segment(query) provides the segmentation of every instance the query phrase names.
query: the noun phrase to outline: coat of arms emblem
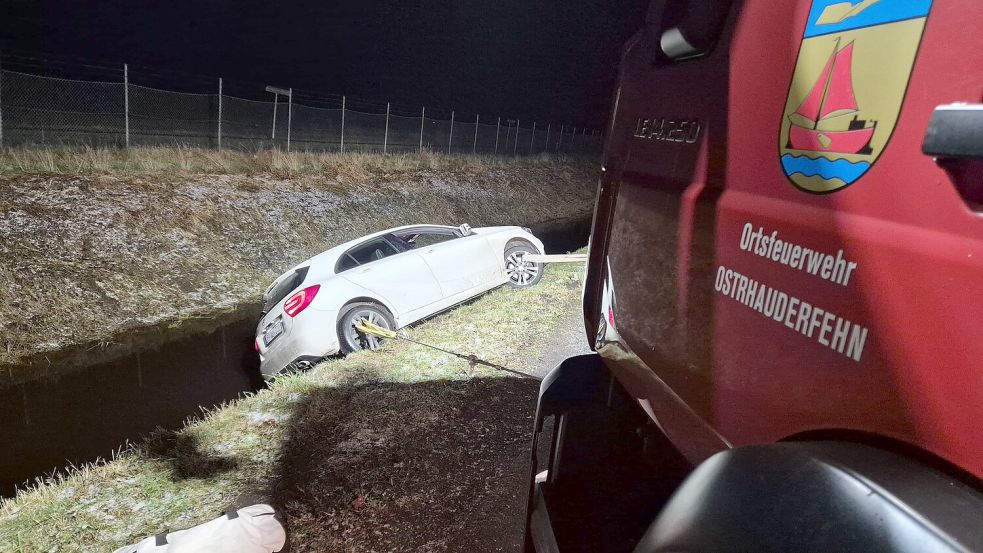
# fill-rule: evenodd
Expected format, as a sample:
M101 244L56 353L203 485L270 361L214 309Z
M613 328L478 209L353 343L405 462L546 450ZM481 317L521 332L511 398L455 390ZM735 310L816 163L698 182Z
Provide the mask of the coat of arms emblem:
M798 188L811 193L830 193L851 185L867 172L887 145L900 112L925 25L933 0L813 0L788 95L781 128L780 145L781 163L786 175Z

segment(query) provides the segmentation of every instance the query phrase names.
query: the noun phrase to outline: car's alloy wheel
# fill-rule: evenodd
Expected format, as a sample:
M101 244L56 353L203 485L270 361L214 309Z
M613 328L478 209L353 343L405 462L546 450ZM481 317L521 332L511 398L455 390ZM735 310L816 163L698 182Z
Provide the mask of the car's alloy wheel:
M525 260L525 256L537 252L532 246L527 244L518 244L509 247L505 252L505 267L510 286L517 288L527 287L538 283L542 277L543 267L541 264Z
M345 354L366 349L374 350L379 348L385 340L376 336L360 332L356 327L362 320L391 331L395 325L390 315L382 308L376 305L368 303L361 303L350 306L339 320L338 334L341 347Z

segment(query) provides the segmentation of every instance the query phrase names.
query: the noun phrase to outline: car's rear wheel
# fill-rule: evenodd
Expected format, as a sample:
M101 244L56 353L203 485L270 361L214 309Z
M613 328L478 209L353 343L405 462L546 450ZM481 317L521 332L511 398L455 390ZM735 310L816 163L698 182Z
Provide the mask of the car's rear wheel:
M506 274L509 280L509 285L514 288L525 288L536 284L541 280L545 268L543 264L525 261L525 256L540 253L533 245L527 242L514 242L509 244L504 253Z
M363 320L388 330L392 330L396 327L392 316L384 307L371 303L357 303L347 306L338 322L338 334L340 346L343 353L350 353L366 349L378 349L385 340L376 336L360 332L355 326Z

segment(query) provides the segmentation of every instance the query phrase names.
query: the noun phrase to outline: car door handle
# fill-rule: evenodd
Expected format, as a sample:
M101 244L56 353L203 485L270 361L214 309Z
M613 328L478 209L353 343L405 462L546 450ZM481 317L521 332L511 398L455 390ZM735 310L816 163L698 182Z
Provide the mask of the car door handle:
M360 274L363 274L371 271L373 269L370 267L366 267L359 271Z
M434 253L436 249L432 248L428 250L427 249L425 253Z

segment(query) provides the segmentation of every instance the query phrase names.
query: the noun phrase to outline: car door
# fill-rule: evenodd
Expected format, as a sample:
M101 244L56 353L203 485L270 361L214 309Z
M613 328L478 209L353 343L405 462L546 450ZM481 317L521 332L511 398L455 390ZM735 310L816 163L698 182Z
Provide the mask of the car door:
M423 258L412 251L399 251L386 236L372 239L351 249L343 255L339 261L336 271L342 277L376 294L389 303L398 312L393 314L398 317L426 307L443 298L441 288L433 273Z
M415 237L416 250L432 271L441 288L445 298L463 295L469 292L492 284L500 272L498 268L498 260L487 240L476 234L460 237L450 231L434 230L425 230Z

